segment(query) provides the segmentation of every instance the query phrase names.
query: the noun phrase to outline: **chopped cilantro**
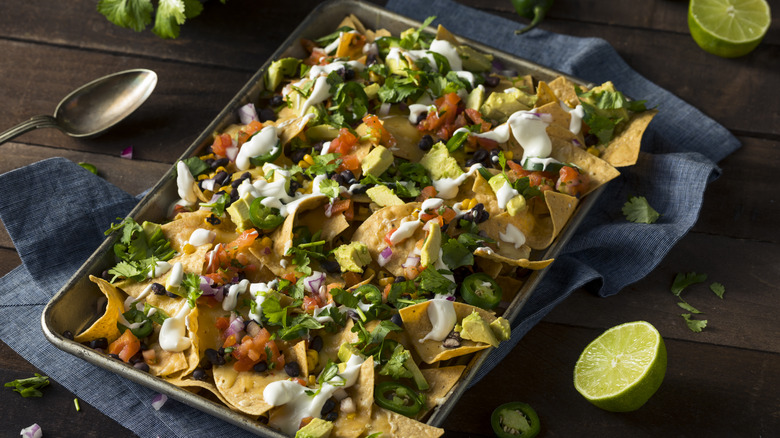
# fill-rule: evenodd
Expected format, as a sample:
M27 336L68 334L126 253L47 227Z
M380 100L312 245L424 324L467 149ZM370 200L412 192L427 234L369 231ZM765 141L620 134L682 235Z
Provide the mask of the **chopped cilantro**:
M623 214L626 216L627 220L636 223L642 223L651 224L657 221L660 216L660 214L651 207L645 197L633 197L625 203L622 209Z
M112 225L105 233L107 235L115 231L121 232L121 236L113 248L118 264L107 271L114 276L112 282L118 277L123 277L137 281L143 280L149 272L154 272L158 261L167 261L175 255L175 251L171 247L170 242L166 240L160 227L153 224L147 227L152 235L147 234L144 227L135 222L132 218L128 217Z
M451 293L455 289L456 285L454 282L444 276L443 273L448 274L450 273L445 270L438 271L433 266L429 266L421 271L418 277L420 288L434 294L441 294L443 295Z
M230 202L230 195L225 192L220 192L218 197L211 202L207 203L200 203L200 207L209 208L212 212L212 213L219 217L222 217L227 207Z
M707 274L696 274L695 272L691 272L686 274L678 273L675 278L671 287L671 291L674 295L679 297L683 290L687 287L693 284L704 282L707 278Z
M472 266L474 263L474 258L473 253L465 244L460 241L460 235L458 239L448 239L446 243L441 246L442 254L442 260L452 271L462 266Z
M411 357L411 353L402 346L399 343L395 348L391 356L380 370L379 375L389 376L397 380L403 378L412 378L413 374L404 366L405 362Z
M702 312L692 306L683 300L683 301L678 302L677 305L681 308L690 312L694 314L698 314L702 313Z
M715 282L710 285L710 290L716 294L720 299L723 299L723 296L725 292L725 288L721 283Z
M329 179L325 179L320 182L319 187L319 191L323 194L327 196L332 200L337 198L340 193L340 185L335 180Z
M688 328L693 332L698 333L702 331L707 325L708 320L701 320L693 319L690 313L681 314L681 315L685 321Z
M211 167L199 157L190 157L182 160L187 166L191 174L196 177L209 171Z

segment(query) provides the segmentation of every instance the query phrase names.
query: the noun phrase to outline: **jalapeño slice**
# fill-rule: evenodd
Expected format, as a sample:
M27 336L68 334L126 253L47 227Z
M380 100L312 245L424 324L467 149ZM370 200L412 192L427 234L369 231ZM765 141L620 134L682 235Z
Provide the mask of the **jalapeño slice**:
M502 405L495 409L491 416L491 425L498 438L533 438L540 432L540 423L538 415L530 405L520 402L511 402Z
M409 387L398 382L392 381L385 381L376 385L375 390L375 402L382 407L408 417L414 417L423 408L424 402L424 395L418 393Z
M502 289L492 277L484 273L476 273L470 275L463 280L460 291L462 298L469 304L485 309L493 309L500 303L502 296Z
M274 229L283 223L285 218L281 214L279 209L267 206L261 203L264 197L254 198L251 204L249 212L250 220L254 226L260 229L267 230Z

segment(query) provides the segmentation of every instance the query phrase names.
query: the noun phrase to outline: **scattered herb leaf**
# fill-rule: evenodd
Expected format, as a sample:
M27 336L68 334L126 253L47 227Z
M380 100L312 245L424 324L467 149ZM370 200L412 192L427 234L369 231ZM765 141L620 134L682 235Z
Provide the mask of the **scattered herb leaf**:
M622 209L623 213L629 222L651 224L657 221L660 216L658 212L651 207L645 197L632 197L629 201L625 203Z
M710 290L716 294L720 299L723 299L723 296L725 292L725 288L721 283L715 282L710 285Z
M675 278L671 288L671 292L676 296L680 296L680 295L685 288L693 284L705 282L707 278L707 274L697 274L694 272L684 274L682 273L678 273Z
M696 333L701 332L707 325L708 320L699 320L691 318L691 314L687 313L685 314L681 314L687 325L690 330Z

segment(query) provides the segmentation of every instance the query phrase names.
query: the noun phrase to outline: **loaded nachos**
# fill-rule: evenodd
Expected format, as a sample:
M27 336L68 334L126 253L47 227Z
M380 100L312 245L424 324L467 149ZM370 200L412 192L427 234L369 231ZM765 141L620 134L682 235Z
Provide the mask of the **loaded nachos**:
M122 219L106 231L120 234L113 248L117 263L92 279L107 299L100 318L73 338L171 383L218 400L230 408L289 435L303 437L440 436L444 431L423 422L457 384L474 353L498 345L510 336L509 322L500 316L532 270L544 269L553 260L533 258L534 251L547 249L572 216L581 198L618 175L617 167L634 164L642 134L655 112L625 98L610 82L588 89L562 76L548 82L504 70L492 56L470 48L441 26L434 36L423 31L431 21L395 36L386 30L369 30L351 15L332 34L301 42L308 57L276 59L266 71L262 98L240 108L237 123L216 134L204 154L177 162L175 175L178 198L164 224Z

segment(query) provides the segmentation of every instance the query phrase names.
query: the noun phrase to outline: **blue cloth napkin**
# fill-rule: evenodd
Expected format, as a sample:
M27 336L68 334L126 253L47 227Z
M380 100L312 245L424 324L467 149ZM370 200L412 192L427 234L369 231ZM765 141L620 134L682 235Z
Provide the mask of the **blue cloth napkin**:
M609 44L597 38L576 38L536 29L520 37L513 34L519 24L445 0L422 2L411 0L391 0L386 8L421 21L432 15L452 32L597 84L611 79L618 89L637 99L645 99L660 111L645 135L638 164L622 170L622 176L610 183L523 309L512 330L512 338L491 354L477 378L489 372L537 322L574 290L584 287L602 296L610 296L649 273L696 222L707 183L718 177L720 171L715 163L736 150L740 144L725 128L632 70ZM0 339L46 374L141 437L199 437L216 436L247 437L252 434L172 400L156 412L151 406L154 392L58 350L44 338L39 324L42 308L103 240L103 233L115 218L124 216L139 200L65 159L54 158L0 175L0 215L24 263L0 280ZM644 196L663 216L653 225L628 223L620 210L630 196Z

